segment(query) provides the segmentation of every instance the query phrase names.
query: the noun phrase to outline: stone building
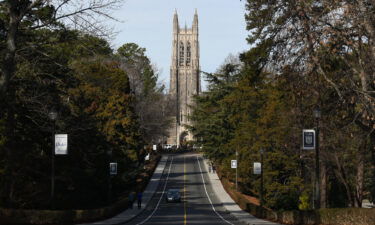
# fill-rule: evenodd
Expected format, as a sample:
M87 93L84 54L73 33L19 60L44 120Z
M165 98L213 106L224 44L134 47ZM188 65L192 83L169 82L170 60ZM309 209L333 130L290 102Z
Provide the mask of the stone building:
M176 113L173 124L169 132L169 136L167 140L167 144L179 145L185 141L193 140L193 135L188 131L184 125L189 125L190 123L189 117L191 113L191 109L189 106L193 104L193 95L199 95L201 90L200 77L199 50L198 13L197 15L197 9L194 16L192 28L183 27L182 29L179 25L177 12L175 10L173 21L173 31L172 52L172 56L170 74L170 88L169 93L173 100L175 101Z

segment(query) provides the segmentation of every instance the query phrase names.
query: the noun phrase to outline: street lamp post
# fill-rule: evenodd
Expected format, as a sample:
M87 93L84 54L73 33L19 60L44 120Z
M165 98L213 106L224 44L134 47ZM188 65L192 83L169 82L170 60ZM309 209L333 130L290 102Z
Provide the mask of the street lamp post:
M238 192L238 153L237 150L235 154L236 156L236 165L237 163L236 168L236 189Z
M58 115L56 111L52 110L49 114L49 117L51 121L53 121L52 137L51 160L51 191L50 200L53 207L54 199L55 179L55 156L55 138L56 120Z
M319 121L321 117L321 111L319 107L316 107L313 111L313 115L316 121L316 138L315 157L315 164L316 162L315 169L315 199L315 209L319 209L320 207L320 163L319 154L320 156L319 149Z
M263 169L264 171L263 158L264 150L262 149L260 149L261 165L261 175L260 190L260 206L263 206Z
M112 195L112 177L110 169L110 164L112 160L112 151L110 148L107 152L108 158L108 187L107 200L109 205L111 203Z

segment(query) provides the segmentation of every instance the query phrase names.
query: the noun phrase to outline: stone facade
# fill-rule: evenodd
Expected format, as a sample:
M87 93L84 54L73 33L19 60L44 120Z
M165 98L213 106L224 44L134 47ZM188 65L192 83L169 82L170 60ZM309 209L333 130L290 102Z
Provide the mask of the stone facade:
M184 125L189 125L190 123L189 117L191 113L191 108L188 106L193 104L193 95L199 95L201 90L200 77L199 48L198 15L196 10L195 13L192 28L185 27L180 29L177 12L174 13L173 24L172 56L170 74L170 88L169 93L176 102L176 115L167 140L166 143L179 146L184 141L193 140L193 135L189 132L187 130Z

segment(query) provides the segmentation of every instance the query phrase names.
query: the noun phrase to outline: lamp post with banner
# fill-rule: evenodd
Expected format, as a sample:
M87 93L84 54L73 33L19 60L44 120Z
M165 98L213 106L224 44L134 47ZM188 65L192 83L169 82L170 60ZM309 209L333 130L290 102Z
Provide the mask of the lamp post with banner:
M263 160L263 158L264 150L262 149L260 149L261 164L261 173L260 176L261 174L260 191L260 205L262 208L263 204L263 192L264 186L263 188L264 183L263 176L263 172L264 168L263 169L262 167L264 167Z
M238 190L238 153L237 151L235 152L236 158L235 160L231 160L231 167L232 169L236 169L236 176L235 180L236 186L236 190Z
M107 200L109 205L111 203L112 195L112 176L115 174L113 173L117 173L117 163L115 167L111 162L112 160L112 149L108 149L107 152L109 166L108 171L108 177L107 184L108 182L108 187Z
M235 155L236 153L236 189L238 192L238 152L236 151Z
M53 122L52 135L51 134L52 138L51 159L51 186L50 201L53 208L54 198L55 180L55 158L54 160L55 152L55 138L56 122L58 115L56 111L54 110L52 110L48 115L50 120Z
M263 166L261 162L255 162L253 164L253 174L256 175L261 175L261 182L260 186L259 195L261 205L262 207L262 202L263 202L262 200L263 196L262 192L263 186L263 180L262 173L263 171L262 166ZM262 153L261 155L261 160L262 162Z
M315 164L316 162L315 169L315 199L315 209L319 209L320 207L320 159L319 154L320 156L319 147L319 121L321 117L321 111L319 107L316 107L313 111L313 115L316 121L316 128L315 130L316 132L315 136L316 134L315 158Z

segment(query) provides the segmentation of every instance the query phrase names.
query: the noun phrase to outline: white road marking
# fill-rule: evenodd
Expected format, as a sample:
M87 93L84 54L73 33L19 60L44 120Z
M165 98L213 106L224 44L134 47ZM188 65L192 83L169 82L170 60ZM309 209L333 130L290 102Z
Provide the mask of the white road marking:
M168 174L164 185L163 191L157 204L155 208L152 212L146 219L136 225L139 225L144 224L146 222L154 215L158 208L161 202L161 201L163 198L165 191L168 181L171 169L172 163L173 165L173 160L174 158L172 157L170 165L168 170Z
M197 155L197 159L201 174L202 180L204 187L206 195L211 205L214 212L224 221L229 224L234 225L234 224L228 221L221 216L216 210L208 193L207 190L205 183L205 180L204 179L202 170L198 156Z

